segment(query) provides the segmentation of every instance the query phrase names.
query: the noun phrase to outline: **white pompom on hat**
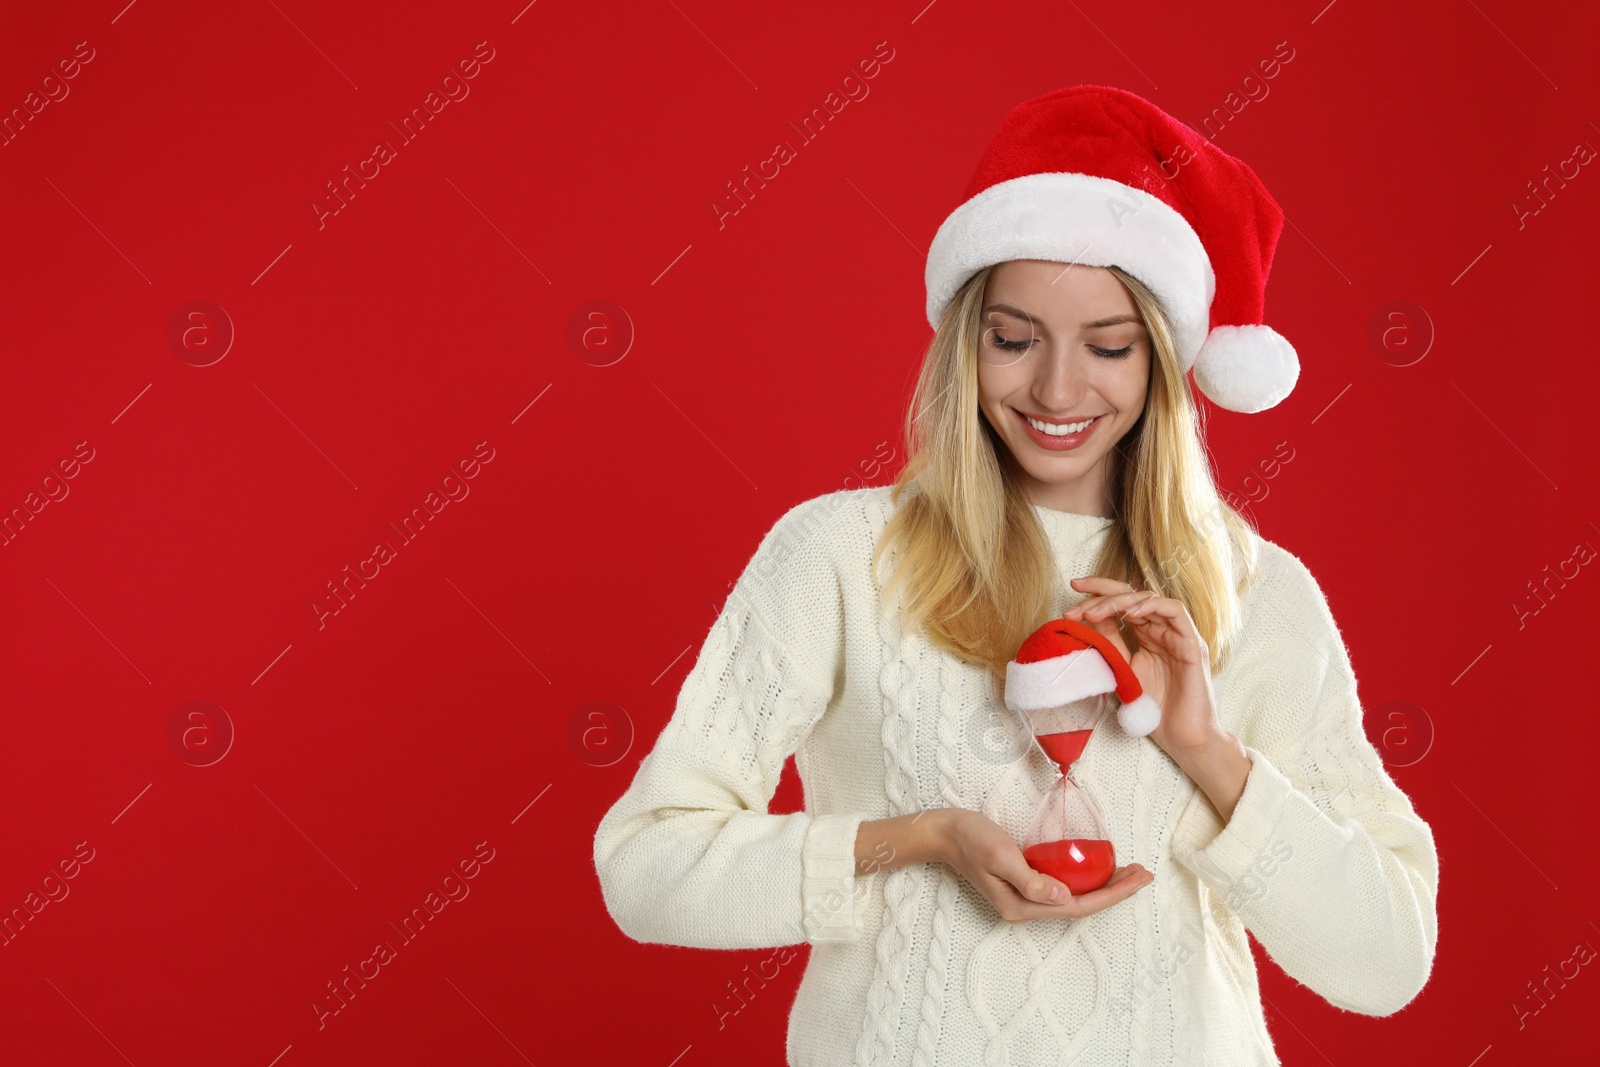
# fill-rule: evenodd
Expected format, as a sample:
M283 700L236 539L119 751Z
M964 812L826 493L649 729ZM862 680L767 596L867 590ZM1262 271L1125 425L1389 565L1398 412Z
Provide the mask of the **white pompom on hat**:
M1140 96L1114 87L1081 84L1046 94L1012 108L985 152L961 204L943 221L930 247L925 274L928 320L935 328L956 291L976 270L1006 261L1028 259L1118 267L1137 278L1157 296L1171 320L1181 366L1215 405L1246 414L1271 408L1290 394L1298 378L1299 361L1293 345L1263 322L1264 290L1284 215L1251 168Z

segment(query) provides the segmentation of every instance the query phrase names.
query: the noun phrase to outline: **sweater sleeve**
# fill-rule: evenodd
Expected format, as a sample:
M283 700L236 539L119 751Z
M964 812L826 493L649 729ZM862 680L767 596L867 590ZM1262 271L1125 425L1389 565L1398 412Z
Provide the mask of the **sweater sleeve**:
M733 950L860 939L862 910L855 869L855 839L864 813L767 813L784 765L826 711L843 676L843 607L830 510L838 509L840 493L801 503L784 515L767 534L729 595L677 697L673 714L623 796L605 813L594 838L594 859L606 907L621 930L638 942Z
M1430 975L1436 947L1438 861L1432 832L1388 774L1366 734L1351 661L1321 589L1298 557L1263 541L1263 575L1244 626L1251 632L1227 699L1242 702L1234 728L1252 764L1243 793L1225 826L1203 791L1196 789L1174 829L1173 855L1228 905L1284 971L1338 1008L1378 1017L1398 1012L1420 992Z

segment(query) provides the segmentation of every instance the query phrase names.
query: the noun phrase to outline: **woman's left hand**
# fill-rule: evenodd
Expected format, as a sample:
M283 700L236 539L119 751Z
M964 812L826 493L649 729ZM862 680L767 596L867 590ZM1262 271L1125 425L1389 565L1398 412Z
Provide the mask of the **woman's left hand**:
M1161 722L1149 737L1171 756L1202 752L1217 740L1228 737L1217 714L1210 670L1210 652L1183 603L1109 578L1093 576L1073 579L1072 587L1090 596L1064 613L1065 617L1084 622L1103 634L1126 658L1143 688L1161 708ZM1130 656L1117 626L1119 616L1136 628L1139 650Z

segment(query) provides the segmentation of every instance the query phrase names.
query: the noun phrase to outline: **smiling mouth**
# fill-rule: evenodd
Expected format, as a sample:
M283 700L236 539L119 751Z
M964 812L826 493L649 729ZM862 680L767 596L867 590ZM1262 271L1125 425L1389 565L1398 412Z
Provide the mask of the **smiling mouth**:
M1102 419L1104 415L1071 421L1061 420L1048 420L1035 417L1021 411L1017 413L1034 429L1044 435L1055 437L1070 437L1082 432Z

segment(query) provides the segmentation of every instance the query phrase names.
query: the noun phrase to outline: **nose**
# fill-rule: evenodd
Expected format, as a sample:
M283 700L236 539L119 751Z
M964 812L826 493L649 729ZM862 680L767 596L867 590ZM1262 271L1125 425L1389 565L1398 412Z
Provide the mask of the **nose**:
M1073 414L1082 403L1087 385L1082 353L1075 351L1073 346L1054 341L1048 347L1036 369L1035 394L1041 404L1051 412L1062 414Z

